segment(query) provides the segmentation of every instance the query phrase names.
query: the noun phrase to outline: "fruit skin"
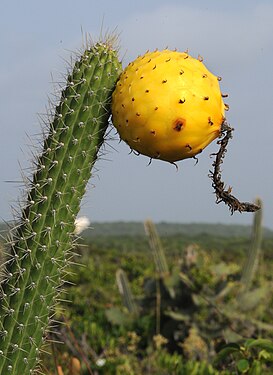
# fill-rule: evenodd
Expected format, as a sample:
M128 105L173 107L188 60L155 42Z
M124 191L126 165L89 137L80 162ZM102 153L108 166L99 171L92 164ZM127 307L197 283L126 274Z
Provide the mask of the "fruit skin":
M112 120L121 138L134 150L151 158L156 158L171 162L193 157L199 153L220 134L221 126L225 118L225 109L219 85L219 78L213 75L205 66L200 59L195 59L185 52L171 51L166 49L162 51L147 52L128 65L121 75L112 96Z

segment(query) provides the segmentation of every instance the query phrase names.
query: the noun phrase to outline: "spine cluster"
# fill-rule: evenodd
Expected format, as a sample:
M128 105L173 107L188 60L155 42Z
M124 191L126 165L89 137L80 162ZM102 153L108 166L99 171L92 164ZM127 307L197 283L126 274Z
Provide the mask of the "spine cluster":
M4 266L1 285L0 316L0 374L35 374L42 345L46 337L62 285L65 281L66 269L73 246L75 219L79 211L82 198L100 147L102 145L109 118L111 95L122 67L118 60L117 53L110 42L96 44L85 50L83 54L78 58L62 92L60 101L49 124L48 135L44 141L42 154L36 159L36 170L30 182L25 203L21 213L21 218L10 234L10 247L9 256Z

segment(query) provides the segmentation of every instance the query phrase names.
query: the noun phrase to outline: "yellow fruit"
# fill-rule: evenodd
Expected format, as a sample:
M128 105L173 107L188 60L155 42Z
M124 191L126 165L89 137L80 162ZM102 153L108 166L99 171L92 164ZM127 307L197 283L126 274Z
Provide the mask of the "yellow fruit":
M150 157L172 162L192 157L199 153L211 142L218 137L224 120L225 109L219 85L218 78L211 73L200 60L193 58L188 54L175 51L164 50L160 51L148 52L129 64L120 77L112 97L112 120L121 137L133 150Z

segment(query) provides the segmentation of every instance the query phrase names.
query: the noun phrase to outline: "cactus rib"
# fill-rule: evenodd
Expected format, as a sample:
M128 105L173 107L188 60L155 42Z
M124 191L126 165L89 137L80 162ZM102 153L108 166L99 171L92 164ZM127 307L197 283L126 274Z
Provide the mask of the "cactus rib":
M97 158L99 149L103 142L109 119L111 96L121 70L121 65L118 59L117 52L110 39L105 42L99 42L87 48L75 63L72 71L68 76L66 86L62 92L60 101L50 122L48 135L44 142L42 154L36 160L37 167L33 176L19 223L10 233L10 255L5 267L5 276L1 284L0 325L0 374L34 374L42 344L45 338L57 299L65 278L66 267L69 263L69 255L73 245L74 222L80 208L80 203L91 175L91 170Z

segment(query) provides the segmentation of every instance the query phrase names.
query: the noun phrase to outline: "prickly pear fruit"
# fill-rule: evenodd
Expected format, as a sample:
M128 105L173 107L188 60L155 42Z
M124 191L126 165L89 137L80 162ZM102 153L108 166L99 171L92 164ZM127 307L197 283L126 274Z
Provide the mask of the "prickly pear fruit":
M219 85L219 79L208 70L200 59L195 59L188 54L175 51L164 50L160 51L148 52L131 62L121 75L112 96L112 120L121 137L133 150L150 157L172 162L192 157L199 153L220 134L222 124L225 118L225 109Z

